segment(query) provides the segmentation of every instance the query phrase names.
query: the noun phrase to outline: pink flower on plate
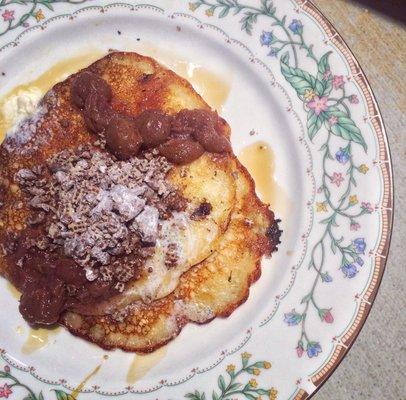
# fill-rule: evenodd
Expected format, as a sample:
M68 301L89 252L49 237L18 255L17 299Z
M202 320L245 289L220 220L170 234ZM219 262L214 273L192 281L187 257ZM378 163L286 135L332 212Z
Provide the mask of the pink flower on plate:
M329 309L325 314L324 316L324 320L326 323L330 323L330 324L334 322L334 319L332 314Z
M328 99L327 97L323 97L315 96L313 100L308 103L309 108L314 110L314 111L317 116L320 115L321 112L326 111L328 107L327 104Z
M366 212L371 213L375 210L374 209L371 204L370 202L362 202L361 204L361 208L366 211Z
M328 121L331 126L333 126L337 124L338 122L338 117L333 115L333 116L330 117Z
M341 173L334 172L332 177L329 179L331 179L331 183L335 184L338 188L344 180L344 178Z
M4 21L11 21L15 19L14 15L15 11L14 10L10 10L6 9L1 15L2 15Z
M353 104L359 104L359 100L357 95L354 94L350 96L350 103Z
M350 225L350 230L352 231L356 231L360 228L360 224L356 222L352 222Z
M302 345L298 345L296 349L297 356L300 358L301 358L304 352L303 346Z
M344 77L341 75L334 75L333 78L333 86L336 90L343 86L344 86Z
M7 398L13 393L9 386L6 384L2 385L4 386L0 386L0 398Z

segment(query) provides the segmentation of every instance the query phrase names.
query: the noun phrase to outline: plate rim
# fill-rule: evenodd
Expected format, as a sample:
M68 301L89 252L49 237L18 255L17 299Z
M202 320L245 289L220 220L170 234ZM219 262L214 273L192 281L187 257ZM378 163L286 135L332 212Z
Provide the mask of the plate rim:
M368 79L367 75L351 49L343 37L330 20L312 0L291 0L295 3L316 20L320 27L337 49L344 57L352 72L353 68L351 61L359 71L359 73L355 80L368 102L368 94L376 113L372 114L370 112L372 104L368 104L368 113L379 119L380 123L379 130L373 123L373 129L378 139L378 149L380 153L383 147L386 152L387 162L381 162L381 171L384 182L383 183L382 203L385 203L385 195L389 195L387 202L391 207L387 209L389 213L382 212L380 234L380 240L377 246L378 250L382 245L383 249L382 252L377 251L375 254L375 262L373 274L377 271L377 259L384 258L378 269L379 276L373 287L372 292L368 300L370 304L360 317L361 307L358 311L357 316L362 318L362 322L358 324L354 321L343 335L349 332L355 327L356 331L352 335L349 342L342 355L329 366L337 350L337 346L330 358L318 369L325 370L323 374L318 379L318 383L314 391L309 394L300 391L293 400L301 400L313 398L329 379L349 353L366 323L373 307L383 279L387 264L388 256L390 249L393 230L394 212L394 182L392 156L385 123L376 96ZM318 374L316 373L308 378L312 381ZM389 181L387 185L385 177L385 171ZM386 224L386 238L384 234L385 222ZM371 288L373 279L367 288ZM379 139L383 140L382 145Z
M379 231L379 241L376 246L377 250L370 256L374 258L374 267L372 271L373 278L365 290L371 292L368 296L369 306L363 309L359 308L356 316L361 319L361 322L354 321L341 336L345 336L350 333L350 336L342 353L336 355L338 346L333 347L333 351L316 372L308 377L315 384L315 390L310 394L305 392L296 394L295 399L303 399L313 397L335 371L352 347L365 324L377 296L386 268L393 228L394 210L394 186L393 167L390 146L385 125L380 108L372 88L365 73L357 59L341 35L330 21L314 3L308 0L291 0L292 3L300 8L315 20L315 22L336 48L338 53L344 56L345 60L354 76L354 79L366 100L367 110L372 122L372 118L377 119L377 124L372 123L373 132L378 140L377 146L380 171L383 181L380 202L383 207L379 220L381 224ZM13 40L0 48L0 52L13 42ZM25 30L15 37L15 41L26 32ZM43 23L59 16L55 15ZM378 276L374 279L376 272Z

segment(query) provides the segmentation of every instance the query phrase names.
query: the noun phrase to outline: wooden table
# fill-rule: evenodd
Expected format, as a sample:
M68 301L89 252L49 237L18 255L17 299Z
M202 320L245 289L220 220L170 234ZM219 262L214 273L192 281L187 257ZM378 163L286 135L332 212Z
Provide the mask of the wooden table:
M368 320L353 348L333 375L315 397L315 400L376 400L380 399L391 400L406 399L406 361L404 339L406 320L404 312L406 305L406 260L406 217L405 213L406 203L406 30L404 25L356 2L340 0L312 0L320 9L337 29L354 53L370 82L380 106L389 139L394 169L395 187L395 217L391 248L386 270L379 294Z

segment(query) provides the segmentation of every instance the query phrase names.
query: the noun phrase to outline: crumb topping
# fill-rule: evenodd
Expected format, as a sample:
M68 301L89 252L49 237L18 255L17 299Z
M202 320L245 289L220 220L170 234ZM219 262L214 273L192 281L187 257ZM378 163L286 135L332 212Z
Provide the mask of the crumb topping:
M28 221L32 226L48 220L47 237L42 239L42 247L51 249L61 245L65 256L73 258L75 262L86 269L86 278L91 282L99 276L101 266L109 266L119 256L136 252L141 257L149 255L140 248L154 246L158 235L159 216L169 218L172 211L161 201L169 196L172 202L179 196L164 178L172 165L163 157L159 156L154 152L147 153L144 158L133 158L127 161L116 161L108 153L98 151L90 152L88 148L82 147L75 151L63 151L49 160L48 165L29 169L21 169L16 175L16 180L29 197L29 204L36 212ZM112 274L107 274L104 267L103 281L110 280ZM128 271L124 282L132 278Z

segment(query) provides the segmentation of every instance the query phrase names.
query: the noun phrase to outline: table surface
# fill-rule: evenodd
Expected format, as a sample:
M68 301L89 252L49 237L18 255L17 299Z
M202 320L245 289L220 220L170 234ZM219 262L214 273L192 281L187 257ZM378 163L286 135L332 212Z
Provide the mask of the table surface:
M367 322L350 352L332 376L315 396L315 400L376 400L399 400L406 399L406 358L405 354L406 322L405 314L406 302L405 289L406 285L405 256L402 250L403 242L406 235L406 214L404 210L406 202L406 26L355 2L340 0L312 0L338 30L360 63L373 89L382 113L389 140L393 164L395 185L395 216L391 247L386 269L380 290Z

